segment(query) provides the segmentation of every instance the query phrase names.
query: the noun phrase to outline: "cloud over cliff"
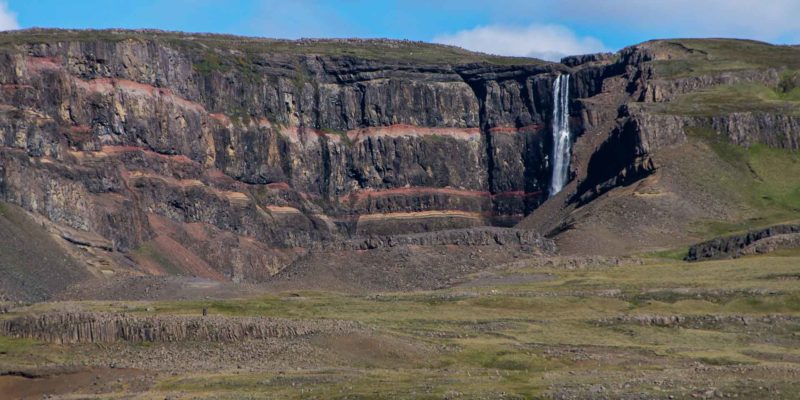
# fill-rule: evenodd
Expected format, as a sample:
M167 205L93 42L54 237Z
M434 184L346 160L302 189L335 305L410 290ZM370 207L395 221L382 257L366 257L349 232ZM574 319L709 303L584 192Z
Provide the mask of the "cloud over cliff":
M11 30L18 29L19 27L16 14L11 11L8 6L7 2L3 1L0 1L0 31Z
M607 49L600 40L587 36L581 37L566 27L558 25L543 25L534 24L522 27L495 25L477 27L473 29L459 31L453 34L440 35L434 38L434 42L459 46L470 50L503 55L532 57L554 61L558 61L563 56L575 54L583 54L603 51Z

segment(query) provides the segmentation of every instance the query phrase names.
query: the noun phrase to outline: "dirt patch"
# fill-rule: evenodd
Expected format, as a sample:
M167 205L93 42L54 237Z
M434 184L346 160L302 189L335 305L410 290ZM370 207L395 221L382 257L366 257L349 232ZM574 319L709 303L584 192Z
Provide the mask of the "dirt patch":
M153 386L154 377L141 370L122 368L60 368L56 369L23 371L8 371L0 376L0 392L3 399L41 399L49 396L78 395L96 396L124 391L130 393L144 392Z
M0 277L0 300L32 300L41 301L52 297L59 293L72 283L89 279L91 275L88 270L67 253L51 234L40 224L32 218L21 208L0 201Z
M497 265L533 256L532 251L516 246L408 246L404 245L363 251L334 251L322 253L313 253L280 272L266 286L274 290L329 290L360 293L379 291L406 291L435 289L449 287L462 282L469 275L492 268Z
M115 276L113 277L92 279L72 286L57 297L62 300L180 300L203 299L224 299L254 296L266 292L265 288L250 284L218 281L201 278L177 276Z
M419 364L425 362L436 350L420 342L412 342L401 338L361 333L355 333L348 335L340 335L320 336L312 340L312 343L323 348L345 362L346 365L363 365L369 367L381 367L390 368L397 365L410 364Z

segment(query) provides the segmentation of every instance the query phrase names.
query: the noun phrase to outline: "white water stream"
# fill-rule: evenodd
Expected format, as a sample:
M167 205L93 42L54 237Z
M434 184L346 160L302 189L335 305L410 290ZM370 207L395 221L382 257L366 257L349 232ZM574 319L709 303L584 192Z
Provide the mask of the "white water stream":
M569 124L569 110L568 106L569 98L569 75L559 75L556 79L553 85L553 108L552 131L553 135L552 176L549 191L549 197L553 197L557 193L562 190L567 181L568 177L571 146L571 138Z

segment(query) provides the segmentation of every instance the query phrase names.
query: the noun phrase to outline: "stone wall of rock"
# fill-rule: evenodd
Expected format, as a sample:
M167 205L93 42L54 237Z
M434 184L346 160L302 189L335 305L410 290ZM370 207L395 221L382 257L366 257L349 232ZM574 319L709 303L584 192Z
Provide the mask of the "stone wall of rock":
M330 248L340 250L363 250L402 246L441 246L445 245L468 246L516 246L528 248L532 252L542 255L556 255L556 247L554 242L531 230L489 227L439 231L406 235L374 236L349 240L339 243L329 243L323 244L323 248Z
M711 259L734 258L750 253L755 250L754 246L758 246L759 243L773 237L795 234L800 234L800 225L777 225L771 227L750 231L744 234L716 238L691 246L685 259L688 261L697 261ZM787 241L788 245L796 241Z
M668 328L703 329L714 329L746 327L753 329L773 329L777 326L791 328L796 327L800 322L800 318L784 315L769 315L758 317L743 315L626 315L596 321L598 325L607 326L630 324Z
M745 112L736 112L725 115L710 118L710 126L720 134L726 136L733 143L744 146L748 146L758 143L771 147L795 150L800 149L800 117L789 113Z
M756 70L728 71L674 79L666 79L655 77L649 80L642 89L641 100L647 102L662 102L669 101L679 95L716 86L749 83L756 83L771 87L776 87L780 81L780 71L773 68Z
M132 343L198 341L227 342L251 339L282 338L292 338L321 333L344 333L351 332L357 328L357 324L345 321L324 320L316 321L298 321L282 319L249 317L195 316L154 316L127 314L97 313L48 313L37 315L31 315L4 320L0 324L0 334L18 338L29 338L58 344L128 342Z
M358 50L362 45L396 47L402 42L341 40L294 42L134 31L77 31L37 30L0 34L0 201L11 202L60 226L109 241L111 250L129 254L141 248L156 248L132 257L150 274L166 271L145 258L169 259L175 254L194 253L192 273L211 268L237 279L262 280L320 241L339 241L356 236L399 234L493 225L510 227L546 199L549 171L551 84L556 74L568 71L564 65L534 61L519 63L462 62L406 62L402 58L314 53L318 46ZM435 45L419 44L425 52L438 49ZM183 255L171 264L185 264Z
M354 234L361 215L445 211L473 212L478 224L512 224L542 202L549 177L547 159L549 139L547 132L552 78L565 68L556 64L505 65L479 64L415 64L352 57L226 49L155 35L122 34L118 39L61 39L62 31L45 31L26 39L25 33L7 33L0 51L0 152L0 198L68 226L112 238L122 250L133 249L157 235L143 216L150 213L187 223L202 223L255 238L272 246L295 247L330 236ZM425 230L424 226L410 224L409 231ZM462 227L443 221L440 228Z

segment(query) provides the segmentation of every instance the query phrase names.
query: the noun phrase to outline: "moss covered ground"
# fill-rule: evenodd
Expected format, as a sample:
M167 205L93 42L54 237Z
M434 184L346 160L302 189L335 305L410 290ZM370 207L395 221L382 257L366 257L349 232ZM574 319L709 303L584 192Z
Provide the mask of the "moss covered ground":
M734 222L709 220L697 222L696 227L699 233L709 237L741 232L770 225L800 220L800 154L792 150L772 148L758 144L747 147L736 146L710 129L692 128L687 131L691 140L703 141L722 162L715 170L701 171L686 177L696 181L715 193L719 198L726 198L742 206L744 210L743 218Z
M495 274L551 274L554 280L426 292L353 295L324 292L283 293L246 299L148 302L87 302L35 305L18 312L33 312L56 308L99 310L134 313L197 314L206 307L210 314L315 319L328 318L358 321L376 332L433 350L422 357L357 356L361 347L346 346L349 362L332 364L321 361L316 368L289 368L277 371L212 370L162 374L143 396L189 398L497 398L531 398L590 393L595 389L620 397L639 395L658 397L672 394L682 398L711 389L732 395L789 398L800 389L794 376L800 368L800 287L792 276L800 276L800 252L731 260L691 263L653 257L645 259L645 263L577 270L518 263L512 271L498 270ZM0 364L7 369L10 363L26 364L28 360L69 360L70 348L4 338L0 343ZM728 322L663 326L632 322L631 317L677 316L686 321L707 316L729 317ZM318 345L325 351L337 352L342 342L327 340ZM752 321L748 324L729 322L741 319Z

